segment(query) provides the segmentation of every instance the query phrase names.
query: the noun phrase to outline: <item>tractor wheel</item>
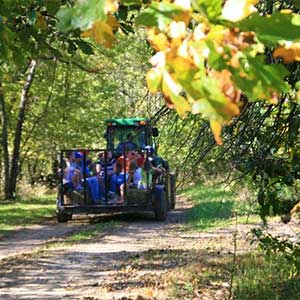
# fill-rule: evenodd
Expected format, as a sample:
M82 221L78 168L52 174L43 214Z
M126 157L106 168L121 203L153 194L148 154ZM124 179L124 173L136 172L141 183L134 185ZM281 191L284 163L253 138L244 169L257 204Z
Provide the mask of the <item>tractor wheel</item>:
M175 175L171 174L173 175L170 175L170 185L171 189L170 194L171 200L170 198L171 207L169 208L174 209L175 209L176 201L176 179Z
M69 221L69 219L70 221L72 217L73 216L62 212L58 212L57 215L57 221L60 223L65 223Z
M162 221L166 220L168 207L167 200L165 194L166 194L164 190L158 190L157 192L156 190L155 201L155 211L154 209L155 215L155 219L158 221Z

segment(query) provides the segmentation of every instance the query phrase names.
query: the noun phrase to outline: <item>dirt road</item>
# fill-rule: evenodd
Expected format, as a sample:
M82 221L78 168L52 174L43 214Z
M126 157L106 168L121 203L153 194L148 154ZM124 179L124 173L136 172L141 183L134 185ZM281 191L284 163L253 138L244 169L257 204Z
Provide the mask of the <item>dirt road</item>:
M58 239L67 235L71 234L76 231L84 229L88 227L88 223L80 222L79 221L66 224L58 224L54 221L48 221L47 224L42 224L38 225L28 226L24 229L16 231L5 238L0 239L0 261L11 256L14 256L22 253L26 253L34 251L35 249L43 246L48 243L52 241L53 242Z
M235 227L202 232L193 232L185 230L183 222L186 210L190 208L189 203L181 199L178 208L170 214L166 222L155 222L148 216L119 218L120 225L90 240L71 245L57 244L53 247L37 250L48 238L55 239L90 225L73 222L66 226L51 224L18 233L0 244L0 256L5 258L0 261L1 268L0 275L0 299L7 300L80 299L84 300L133 299L172 299L170 292L167 288L169 279L175 269L179 270L181 266L187 266L189 262L196 259L208 265L212 259L222 257L231 258L233 249L232 239ZM229 278L226 274L222 279L210 286L206 283L206 288L199 292L195 299L225 299L228 292ZM238 225L238 252L248 251L247 234L251 225ZM11 256L17 252L19 256Z

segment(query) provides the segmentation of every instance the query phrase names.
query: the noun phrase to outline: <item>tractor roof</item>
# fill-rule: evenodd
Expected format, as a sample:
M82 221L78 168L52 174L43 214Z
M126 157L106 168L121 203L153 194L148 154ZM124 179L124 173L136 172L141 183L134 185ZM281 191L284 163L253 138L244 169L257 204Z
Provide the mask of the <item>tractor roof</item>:
M149 120L145 118L120 118L118 119L110 119L106 120L106 124L108 125L119 126L136 126L145 125L149 123Z

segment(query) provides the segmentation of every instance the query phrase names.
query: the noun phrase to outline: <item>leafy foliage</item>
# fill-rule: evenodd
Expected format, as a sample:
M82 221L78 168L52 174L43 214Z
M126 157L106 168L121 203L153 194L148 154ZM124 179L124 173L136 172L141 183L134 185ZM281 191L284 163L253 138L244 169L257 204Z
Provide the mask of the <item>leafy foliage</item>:
M264 233L259 229L252 229L252 233L259 243L260 249L266 253L267 257L269 257L273 254L275 254L279 257L283 258L290 267L290 277L294 277L299 275L300 267L300 244L291 242L292 241L284 240L280 239L269 234Z
M291 10L282 10L282 4L278 11L270 16L260 14L255 6L264 6L264 1L246 1L227 0L224 5L222 0L206 1L175 1L171 2L167 1L158 2L154 1L134 8L138 10L136 24L148 27L148 39L150 44L157 53L151 59L152 69L148 72L147 81L150 91L155 92L161 91L168 106L176 109L179 115L183 117L189 112L200 113L209 119L216 141L221 144L221 127L240 113L240 108L243 104L242 92L251 100L265 99L273 103L277 102L281 93L287 93L292 91L291 86L284 80L288 75L288 71L283 64L271 64L267 62L267 51L269 47L275 47L274 58L283 57L285 62L298 61L299 16ZM118 2L86 1L71 7L66 7L59 11L60 26L66 30L78 28L89 31L82 36L92 36L100 43L110 47L113 40L113 26L104 24L118 8ZM78 23L78 11L82 17ZM124 1L120 6L129 4ZM93 9L99 14L92 13ZM271 6L268 1L267 7Z
M29 103L24 124L20 153L20 177L25 177L30 183L49 181L52 177L48 175L57 171L53 163L57 158L60 149L77 148L105 148L105 142L103 137L104 127L104 120L115 116L124 117L140 115L150 117L163 105L160 97L152 97L147 91L144 76L149 65L147 61L151 55L151 51L144 42L145 35L142 30L133 35L119 37L119 42L112 50L94 47L94 54L88 56L80 52L75 52L71 61L63 62L59 60L46 59L40 60L36 75L29 94ZM3 81L7 105L9 144L11 148L15 132L15 128L18 116L18 97L24 81L12 82L10 76Z
M50 169L49 161L60 147L100 145L102 141L102 129L95 130L95 125L107 116L125 116L146 115L160 121L161 135L159 142L163 140L160 150L172 162L183 181L190 176L194 180L219 168L224 169L224 159L228 170L238 170L252 179L262 208L262 216L271 213L286 214L297 200L298 160L299 146L297 140L299 129L298 119L299 75L298 63L292 63L298 59L299 20L296 1L209 1L140 2L136 1L68 1L2 1L0 40L4 45L1 49L2 86L6 94L7 111L9 122L9 141L13 138L17 117L19 91L23 85L24 75L29 58L39 58L39 66L29 103L24 128L21 163L28 164L28 171L23 168L24 175L36 168L37 174ZM187 119L181 120L169 110L160 110L162 103L161 94L165 99L165 103ZM136 28L134 23L147 28L147 37L152 50L143 44L144 31ZM42 154L40 167L34 167L35 150ZM108 47L115 46L111 51L94 44L91 38ZM222 150L214 147L215 142L222 144L221 134L226 145ZM148 93L143 82L145 72L148 88L155 96ZM135 35L121 36L120 31L128 33L136 30ZM214 130L214 141L209 134L209 126ZM252 101L266 99L270 103ZM150 64L146 62L154 51ZM209 123L203 120L202 116L208 119ZM230 124L223 130L223 124ZM45 132L49 138L45 141Z

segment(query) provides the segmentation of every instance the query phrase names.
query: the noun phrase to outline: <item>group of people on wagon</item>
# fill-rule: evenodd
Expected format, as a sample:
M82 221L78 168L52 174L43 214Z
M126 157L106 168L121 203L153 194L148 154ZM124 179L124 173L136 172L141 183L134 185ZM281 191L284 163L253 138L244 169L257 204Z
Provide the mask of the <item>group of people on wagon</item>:
M150 182L161 175L168 166L166 162L160 157L154 154L154 149L147 145L144 150L139 150L137 145L133 142L130 135L127 135L127 141L119 144L114 154L110 151L102 152L97 153L97 159L94 163L90 158L88 152L68 152L66 156L66 167L64 168L63 183L66 188L77 194L83 193L85 184L90 198L94 204L100 204L106 202L113 204L123 204L125 199L125 188L145 189L152 183Z

